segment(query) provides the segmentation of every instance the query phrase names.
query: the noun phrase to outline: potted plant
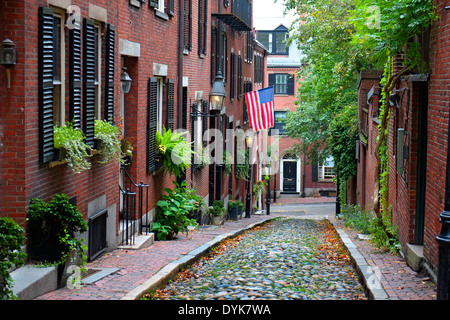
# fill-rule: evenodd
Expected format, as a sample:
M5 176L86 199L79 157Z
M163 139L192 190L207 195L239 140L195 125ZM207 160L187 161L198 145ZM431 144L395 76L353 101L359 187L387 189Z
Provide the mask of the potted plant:
M65 265L69 258L78 259L81 265L85 265L87 257L85 253L87 248L84 244L84 239L78 239L76 235L87 231L87 225L77 207L70 202L68 196L64 194L55 194L49 203L37 198L32 198L28 212L28 236L29 255L32 260L58 265L58 278L60 283ZM73 256L74 252L77 255Z
M230 218L230 219L235 221L238 220L239 214L239 210L242 210L243 206L242 202L238 200L236 200L230 199L228 202L228 211ZM241 209L241 205L242 203L242 207Z
M65 159L72 168L75 173L79 173L90 168L92 164L87 160L90 156L88 152L92 150L91 147L84 143L85 136L81 130L73 128L72 123L68 123L63 126L54 126L54 147L59 151L59 160Z
M209 209L209 213L212 225L218 225L222 224L223 220L223 214L225 213L225 209L224 204L221 200L215 200L212 205Z
M105 120L95 120L95 130L94 137L97 142L97 150L101 156L99 163L104 164L108 163L112 161L116 162L117 164L121 163L123 156L122 152L122 148L119 130L117 127Z
M156 142L158 147L157 151L164 167L169 173L178 177L189 167L191 161L191 157L194 153L191 148L191 144L184 137L185 132L182 133L174 132L167 130L163 126L163 133L156 132Z
M122 137L121 143L122 161L122 165L127 166L131 164L131 161L133 157L133 148L131 144L127 139L123 138Z

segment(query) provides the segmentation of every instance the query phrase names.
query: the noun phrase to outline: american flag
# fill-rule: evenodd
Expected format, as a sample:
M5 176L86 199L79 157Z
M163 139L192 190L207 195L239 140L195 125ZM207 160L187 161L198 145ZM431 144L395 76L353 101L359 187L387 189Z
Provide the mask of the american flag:
M270 128L274 126L274 91L273 87L269 87L262 89L246 93L246 97L249 120L251 128L256 132L261 130Z

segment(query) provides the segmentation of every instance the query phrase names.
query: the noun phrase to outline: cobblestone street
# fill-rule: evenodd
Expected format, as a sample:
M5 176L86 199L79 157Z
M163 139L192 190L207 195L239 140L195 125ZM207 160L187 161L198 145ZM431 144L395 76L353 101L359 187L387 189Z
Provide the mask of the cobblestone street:
M212 253L179 274L175 280L162 289L149 294L146 298L165 299L248 300L270 299L285 300L358 300L365 299L363 289L351 264L348 256L335 236L334 229L328 221L321 221L280 218L247 232L235 239L229 240Z

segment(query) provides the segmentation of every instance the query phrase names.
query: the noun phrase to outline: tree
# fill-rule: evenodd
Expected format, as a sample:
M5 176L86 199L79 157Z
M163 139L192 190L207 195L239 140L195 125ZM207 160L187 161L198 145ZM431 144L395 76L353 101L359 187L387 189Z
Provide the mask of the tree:
M425 31L436 18L433 0L401 0L393 1L371 0L361 0L352 12L352 23L356 31L353 36L353 43L367 53L367 61L376 67L384 69L382 97L383 101L380 117L379 134L375 150L376 164L374 172L374 197L373 210L379 219L383 221L381 209L387 211L386 198L387 200L388 162L387 150L388 122L391 105L389 99L392 92L401 76L414 69L423 70L428 67L422 63L420 52L419 43L414 41L414 37ZM397 54L404 54L403 69L395 71L393 67L393 57ZM380 195L380 176L382 176L381 186L383 190Z
M305 55L304 66L300 71L300 76L302 80L298 94L297 111L288 113L285 127L289 136L300 141L294 148L297 152L306 154L311 159L322 161L331 154L335 159L335 171L343 181L351 177L348 172L357 173L354 169L347 170L346 165L355 168L356 164L354 158L355 139L345 141L345 146L338 144L336 139L330 139L333 119L343 112L348 113L351 109L354 117L357 104L357 80L361 69L365 67L363 56L353 42L354 27L350 23L350 12L355 8L352 1L343 1L319 0L314 2L302 0L284 1L287 10L295 10L297 19L291 28L295 31L289 39L289 44L294 42ZM356 125L355 121L339 122L339 129L335 128L335 135L338 131L347 132L353 131ZM353 163L340 163L340 159L352 159Z

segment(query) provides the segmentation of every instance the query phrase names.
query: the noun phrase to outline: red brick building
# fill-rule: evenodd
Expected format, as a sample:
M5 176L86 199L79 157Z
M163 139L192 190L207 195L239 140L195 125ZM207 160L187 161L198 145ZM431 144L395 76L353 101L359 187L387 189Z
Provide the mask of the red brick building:
M119 184L123 190L137 186L145 187L145 206L138 212L153 220L156 202L160 199L163 188L172 187L174 178L157 164L155 133L165 128L188 130L193 141L208 145L212 140L206 129L248 129L244 104L243 93L261 87L262 83L255 80L255 62L258 55L259 66L265 65L263 50L255 48L252 27L252 1L161 0L145 1L77 1L59 0L11 1L5 0L0 3L0 40L11 39L17 51L17 63L9 69L10 79L9 89L4 79L0 81L0 215L14 218L19 223L24 224L31 197L49 200L55 193L66 193L77 205L86 220L107 213L103 245L106 250L115 249L122 241L120 222L128 195L119 192ZM96 119L107 120L121 128L124 138L133 146L133 156L130 164L122 171L117 163L100 164L97 152L89 159L92 168L76 174L65 161L59 161L54 144L54 127L73 121L75 127L81 129L86 135L86 143L95 148L94 129ZM242 199L246 186L243 180L224 175L222 165L214 163L203 168L191 166L182 178L204 198L207 204L216 199L226 200L230 194ZM221 114L215 117L206 117L199 115L209 115L209 93L219 69L224 76L227 95ZM120 78L127 73L132 80L130 90L126 93ZM7 68L0 67L0 78L6 79ZM86 233L86 243L91 246ZM219 148L219 139L214 142Z
M448 47L449 38L447 29L450 22L449 11L444 9L446 4L442 1L437 1L437 13L439 17L428 31L418 36L416 40L422 47L422 59L428 64L428 72L420 73L416 70L402 77L398 82L391 98L392 105L389 121L389 136L388 140L389 158L388 204L392 209L393 222L398 228L402 251L411 267L415 269L425 268L433 277L440 272L448 272L448 270L439 270L438 259L438 246L436 238L440 231L439 214L444 211L446 184L449 115L448 109L449 103L448 91L450 51ZM359 87L360 144L358 157L357 194L357 204L371 211L373 203L373 169L375 162L373 153L378 130L378 99L380 92L379 77L381 72L362 72ZM397 68L401 68L401 56L396 56Z

